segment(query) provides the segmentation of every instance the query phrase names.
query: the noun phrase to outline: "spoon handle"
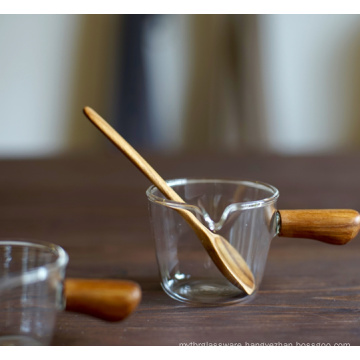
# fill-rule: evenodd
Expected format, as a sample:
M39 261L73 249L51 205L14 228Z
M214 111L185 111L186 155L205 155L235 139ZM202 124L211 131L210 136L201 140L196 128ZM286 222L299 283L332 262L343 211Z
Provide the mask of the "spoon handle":
M134 164L168 199L180 203L184 203L184 201L166 182L153 168L118 132L105 120L95 111L89 107L84 107L84 113L93 124ZM203 234L208 229L190 212L183 209L179 209L177 210L198 235L202 240Z
M279 210L280 220L280 225L279 236L286 237L308 238L318 240L329 244L342 245L347 243L357 235L360 229L360 215L356 210L340 209L326 209L322 210Z
M71 311L88 314L108 321L118 321L123 319L132 313L139 303L141 299L141 288L137 283L126 280L94 279L83 279L69 278L65 280L66 311Z
M178 202L185 203L182 199L166 182L149 164L121 135L116 131L97 113L89 107L85 107L84 112L91 122L119 149L123 152L123 153L152 183L156 185L161 192L170 200Z

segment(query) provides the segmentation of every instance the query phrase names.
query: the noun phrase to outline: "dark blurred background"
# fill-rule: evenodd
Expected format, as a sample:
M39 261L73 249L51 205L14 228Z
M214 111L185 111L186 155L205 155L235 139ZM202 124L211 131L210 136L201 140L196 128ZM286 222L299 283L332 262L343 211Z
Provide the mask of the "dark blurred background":
M0 15L0 158L49 156L72 152L100 152L109 150L108 141L92 127L81 112L85 105L91 106L116 127L126 139L140 150L160 151L170 155L178 152L201 151L238 152L262 152L294 155L344 152L360 149L360 15Z

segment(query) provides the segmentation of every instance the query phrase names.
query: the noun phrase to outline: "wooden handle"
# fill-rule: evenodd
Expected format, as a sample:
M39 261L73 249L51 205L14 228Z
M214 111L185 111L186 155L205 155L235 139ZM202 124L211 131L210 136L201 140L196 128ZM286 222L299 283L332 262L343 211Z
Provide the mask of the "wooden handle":
M88 314L108 321L118 321L123 319L133 312L141 300L141 288L137 283L125 280L112 280L90 279L71 279L67 278L65 284L66 310L71 311Z
M340 245L346 244L357 235L360 229L360 215L356 210L340 209L332 209L328 210L279 210L280 220L280 225L279 236L288 237L307 238L317 240L331 244Z

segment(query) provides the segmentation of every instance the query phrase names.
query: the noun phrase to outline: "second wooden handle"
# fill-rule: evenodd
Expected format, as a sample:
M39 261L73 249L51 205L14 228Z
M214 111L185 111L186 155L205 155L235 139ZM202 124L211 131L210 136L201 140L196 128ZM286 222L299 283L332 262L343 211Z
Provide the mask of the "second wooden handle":
M356 210L340 209L332 209L328 210L279 210L280 220L280 225L279 236L288 237L307 238L322 241L331 244L340 245L345 244L356 236L360 229L360 215Z
M141 300L141 287L136 283L128 280L92 279L71 279L67 278L65 282L66 310L73 311L90 315L109 321L118 321L123 319L133 312Z

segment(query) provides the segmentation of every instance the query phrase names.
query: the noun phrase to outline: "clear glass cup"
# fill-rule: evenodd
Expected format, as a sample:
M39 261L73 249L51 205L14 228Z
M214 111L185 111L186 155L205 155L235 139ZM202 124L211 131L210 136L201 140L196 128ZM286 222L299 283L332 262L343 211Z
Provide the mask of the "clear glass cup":
M56 245L42 242L14 241L0 241L0 345L49 345L52 338L57 312L66 306L63 291L63 282L65 274L65 269L68 262L68 256L62 248Z
M278 190L273 186L259 182L215 179L174 179L167 182L182 198L186 203L179 203L167 200L161 192L154 186L149 187L146 193L149 200L150 220L156 247L157 260L163 289L169 296L177 300L191 304L212 305L228 304L248 301L254 297L262 279L271 241L277 232L277 225L276 204L279 194ZM185 209L191 212L205 225L212 231L218 233L230 242L246 261L255 278L255 292L250 296L230 283L218 269L209 256L194 232L178 212L177 209Z

